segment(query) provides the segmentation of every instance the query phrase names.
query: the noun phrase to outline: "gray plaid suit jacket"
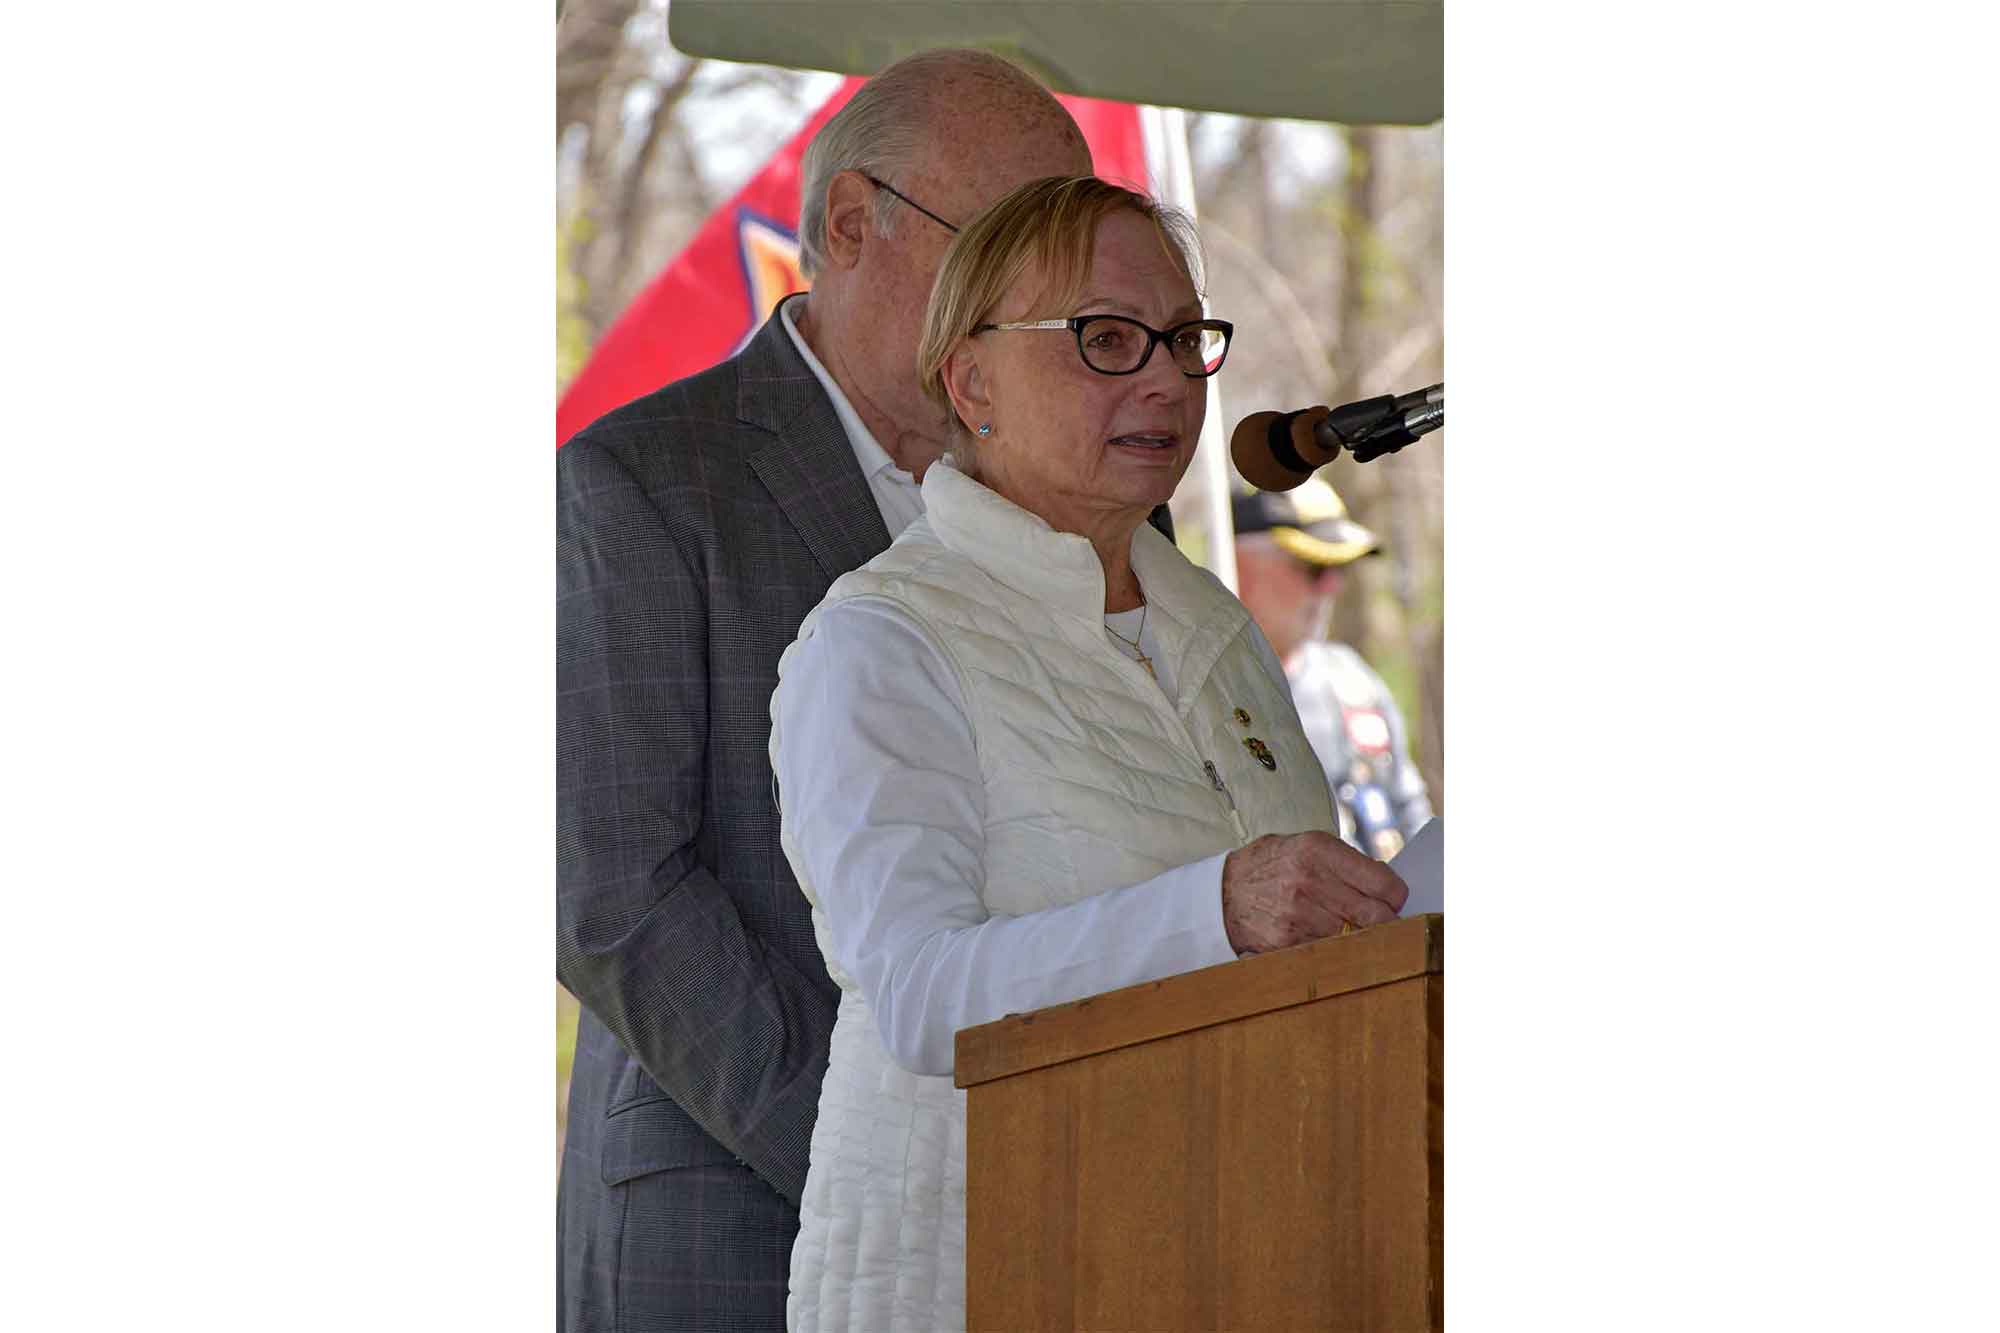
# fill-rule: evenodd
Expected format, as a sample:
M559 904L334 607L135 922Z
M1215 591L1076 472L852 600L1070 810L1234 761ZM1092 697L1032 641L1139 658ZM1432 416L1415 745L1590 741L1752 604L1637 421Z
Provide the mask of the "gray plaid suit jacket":
M774 314L737 357L604 415L558 450L558 977L582 1002L559 1192L559 1327L566 1330L782 1329L788 1264L837 997L814 939L808 908L782 852L767 750L777 659L835 578L885 549L890 539L832 406Z

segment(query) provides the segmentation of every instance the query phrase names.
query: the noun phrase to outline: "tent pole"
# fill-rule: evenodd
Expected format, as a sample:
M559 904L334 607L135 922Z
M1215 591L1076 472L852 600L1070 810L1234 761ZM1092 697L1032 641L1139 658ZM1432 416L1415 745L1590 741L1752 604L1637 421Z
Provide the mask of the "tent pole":
M1230 494L1231 484L1219 380L1209 379L1207 409L1193 462L1179 489L1192 495L1176 495L1174 509L1179 544L1234 592L1237 582ZM1141 107L1152 194L1197 218L1196 194L1188 142L1186 113L1182 108ZM1181 531L1187 517L1199 531Z

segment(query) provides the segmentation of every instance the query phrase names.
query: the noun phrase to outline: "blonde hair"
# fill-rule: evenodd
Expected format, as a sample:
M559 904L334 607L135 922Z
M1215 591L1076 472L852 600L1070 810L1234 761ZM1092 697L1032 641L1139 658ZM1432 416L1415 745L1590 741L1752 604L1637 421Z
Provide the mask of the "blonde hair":
M1089 176L1041 178L1018 187L967 224L948 250L932 289L918 352L918 368L923 391L955 421L955 412L945 385L944 366L952 354L991 314L1032 265L1045 283L1031 318L1066 317L1088 283L1099 225L1120 209L1137 213L1153 224L1162 247L1200 293L1202 265L1199 239L1189 216L1140 193ZM954 459L971 472L961 436L952 449Z

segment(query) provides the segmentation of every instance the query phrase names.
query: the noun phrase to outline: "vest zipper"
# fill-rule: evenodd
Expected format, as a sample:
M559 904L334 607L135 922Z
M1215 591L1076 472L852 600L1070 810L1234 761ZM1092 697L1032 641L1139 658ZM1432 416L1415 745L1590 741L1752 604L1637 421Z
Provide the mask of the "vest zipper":
M1217 768L1213 761L1203 760L1203 766L1213 788L1224 796L1232 822L1239 839L1239 845L1246 844L1250 839L1233 798L1220 776Z

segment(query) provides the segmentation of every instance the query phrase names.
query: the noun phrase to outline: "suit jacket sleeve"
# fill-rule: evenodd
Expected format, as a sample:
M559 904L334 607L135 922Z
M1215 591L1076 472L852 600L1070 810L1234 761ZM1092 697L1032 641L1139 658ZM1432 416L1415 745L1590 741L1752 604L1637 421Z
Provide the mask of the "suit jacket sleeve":
M824 976L810 977L746 928L727 889L696 856L705 805L707 745L730 743L708 735L708 620L699 557L679 539L627 468L609 450L572 444L558 451L558 977L623 1043L642 1067L699 1125L796 1205L801 1194L837 995Z

